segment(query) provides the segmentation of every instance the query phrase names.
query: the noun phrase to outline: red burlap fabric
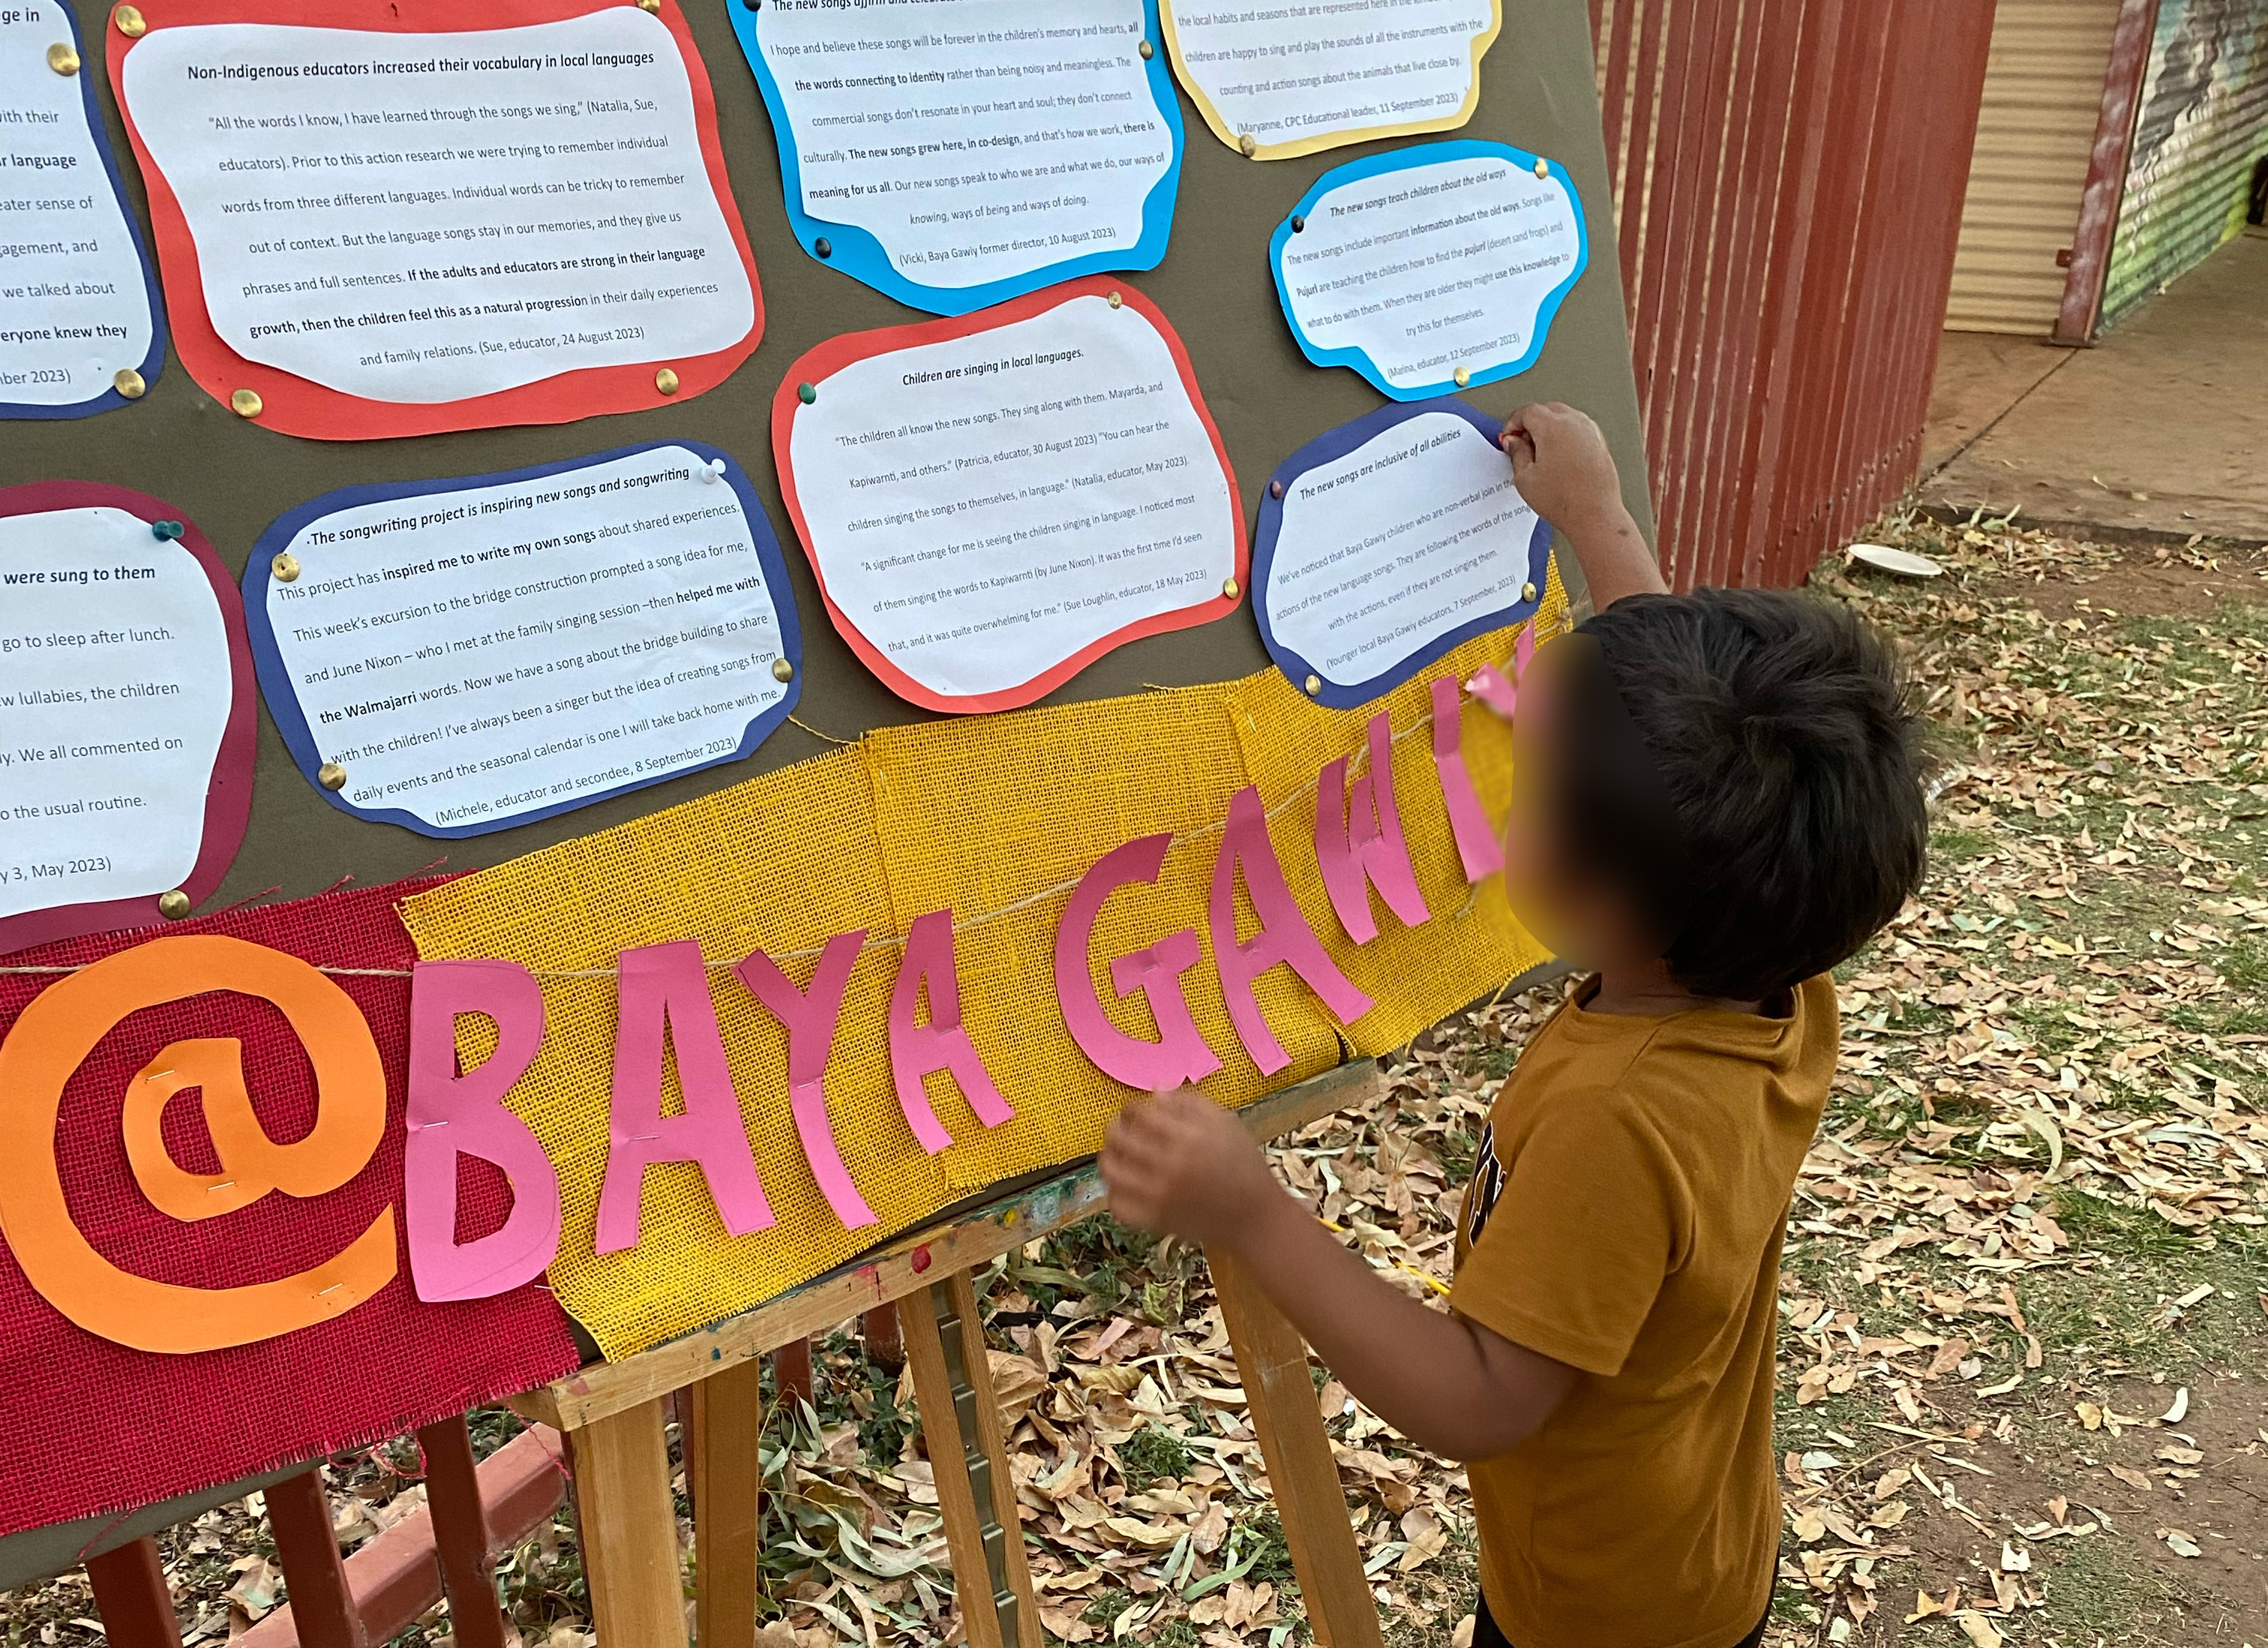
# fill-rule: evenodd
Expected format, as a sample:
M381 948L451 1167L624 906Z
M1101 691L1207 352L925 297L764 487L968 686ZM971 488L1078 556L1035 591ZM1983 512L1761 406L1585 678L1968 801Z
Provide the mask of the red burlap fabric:
M579 1360L563 1314L540 1284L482 1301L426 1306L412 1294L405 1250L395 1279L374 1298L331 1321L261 1343L177 1357L137 1351L84 1332L38 1296L0 1241L0 1533L130 1508L330 1450L372 1441L561 1375ZM164 933L220 932L287 952L323 967L379 969L379 976L333 975L366 1016L388 1073L389 1128L368 1166L338 1191L303 1201L274 1191L252 1206L194 1225L178 1222L149 1205L133 1178L121 1136L121 1099L127 1082L170 1041L191 1036L240 1039L247 1085L266 1132L281 1143L304 1137L315 1119L313 1075L298 1041L272 1004L232 992L211 992L132 1014L106 1036L68 1085L55 1143L73 1218L99 1251L121 1268L179 1285L230 1286L291 1275L340 1251L388 1203L401 1210L409 976L416 953L394 909L396 900L445 878L430 878L175 923ZM0 1031L54 978L7 968L84 964L159 935L144 930L71 939L0 957ZM460 1236L481 1235L503 1223L511 1194L501 1174L482 1164L463 1173ZM175 1159L191 1172L218 1171L196 1099L186 1093L167 1109L164 1136Z

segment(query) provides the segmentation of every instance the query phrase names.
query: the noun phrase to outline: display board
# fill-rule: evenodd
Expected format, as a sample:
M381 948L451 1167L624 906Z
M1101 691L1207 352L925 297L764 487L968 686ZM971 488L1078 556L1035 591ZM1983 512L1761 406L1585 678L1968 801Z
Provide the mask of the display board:
M670 0L357 0L319 26L271 0L158 0L86 18L80 52L133 214L152 242L180 361L93 416L7 426L0 489L86 482L163 500L238 592L261 687L241 847L115 921L28 931L17 943L118 929L0 958L0 1079L54 1087L60 1109L15 1125L11 1147L59 1166L0 1183L0 1321L39 1326L0 1339L166 1389L223 1376L254 1413L306 1359L257 1347L427 1342L441 1367L357 1402L303 1397L298 1428L147 1450L120 1472L0 1487L0 1531L163 1497L556 1373L568 1314L617 1355L767 1299L994 1181L1090 1152L1129 1092L1183 1078L1235 1104L1359 1052L1382 1052L1540 958L1491 876L1510 740L1462 688L1565 625L1581 589L1487 467L1494 423L1526 400L1565 400L1599 418L1640 522L1650 520L1617 270L1581 240L1612 222L1583 6L1454 7L1456 55L1423 115L1285 123L1268 144L1213 142L1235 85L1183 83L1155 7L924 6L925 29L1012 33L1025 90L969 79L986 57L874 39L789 0L768 76L838 45L869 72L760 87L748 18ZM1544 164L1472 185L1551 243L1532 279L1476 281L1498 249L1369 188L1446 275L1414 283L1364 252L1406 326L1473 345L1474 369L1441 407L1436 347L1394 362L1375 325L1351 342L1390 391L1331 364L1278 284L1282 232L1331 173L1448 138ZM299 259L292 283L429 270L460 286L371 308L405 341L341 349L280 312L248 269ZM926 144L1066 168L1086 97L1150 122L1090 146L1126 171L1082 203L1071 174L940 184ZM469 224L474 245L328 247L351 171L419 201L402 232ZM917 152L865 166L858 188L911 183L901 217L972 211L962 232L841 204L851 114ZM460 210L490 180L563 196L526 218L545 256L476 252L482 224L519 224L512 199ZM20 491L0 519L0 570L70 564ZM94 1204L195 1239L143 1249L63 1233ZM1330 602L1401 601L1336 640L1321 607L1256 607L1293 574ZM1067 240L1102 224L1123 247L1012 246L1020 200ZM1385 547L1440 557L1361 582L1345 561ZM277 1041L329 1048L273 1100ZM0 643L57 619L0 591ZM48 1379L21 1425L69 1424L67 1387ZM232 1296L226 1307L133 1290L137 1252L167 1288ZM85 743L124 744L130 712L89 706ZM639 224L593 178L651 177ZM1369 464L1362 508L1336 511L1324 482ZM324 1149L276 1146L336 1099ZM308 1208L324 1216L287 1252L258 1245ZM1005 248L947 276L932 260L961 244ZM629 142L608 156L478 154ZM237 223L274 186L276 233ZM519 1351L461 1325L487 1309ZM784 157L775 114L811 127ZM595 325L610 292L641 317ZM577 364L558 339L606 331ZM221 166L276 158L283 180Z

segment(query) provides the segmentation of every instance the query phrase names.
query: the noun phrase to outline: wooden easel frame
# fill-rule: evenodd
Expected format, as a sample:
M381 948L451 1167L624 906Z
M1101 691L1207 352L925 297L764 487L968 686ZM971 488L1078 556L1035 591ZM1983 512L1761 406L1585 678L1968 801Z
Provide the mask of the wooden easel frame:
M896 1301L969 1648L1045 1648L970 1272L993 1258L1102 1210L1107 1197L1092 1163L920 1232L756 1308L624 1359L588 1367L513 1401L518 1412L563 1431L572 1449L582 1550L600 1648L686 1648L688 1640L664 1426L673 1394L690 1387L692 1421L684 1447L698 1547L696 1610L701 1648L754 1648L760 1585L757 1510L762 1354L884 1304ZM1381 1648L1381 1632L1299 1335L1245 1273L1226 1256L1211 1256L1213 1278L1311 1627L1323 1648ZM1270 1138L1383 1097L1384 1081L1375 1061L1359 1060L1260 1100L1239 1113L1256 1138Z

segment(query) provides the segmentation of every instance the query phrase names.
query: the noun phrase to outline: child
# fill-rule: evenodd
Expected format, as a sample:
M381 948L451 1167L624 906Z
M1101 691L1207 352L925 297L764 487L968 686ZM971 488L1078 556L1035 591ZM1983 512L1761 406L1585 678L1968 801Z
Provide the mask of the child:
M1885 644L1852 615L1795 593L1725 591L1671 597L1621 500L1613 461L1590 419L1561 405L1517 413L1504 438L1523 497L1559 530L1582 567L1598 614L1537 654L1520 688L1506 874L1512 903L1539 938L1587 975L1530 1042L1494 1104L1464 1200L1447 1314L1396 1291L1280 1190L1237 1119L1186 1088L1130 1107L1112 1129L1101 1164L1121 1218L1237 1254L1346 1387L1414 1443L1469 1465L1483 1577L1474 1648L1744 1648L1761 1641L1781 1525L1771 1433L1778 1267L1791 1188L1826 1101L1839 1041L1832 967L1895 915L1920 879L1927 834L1915 722Z

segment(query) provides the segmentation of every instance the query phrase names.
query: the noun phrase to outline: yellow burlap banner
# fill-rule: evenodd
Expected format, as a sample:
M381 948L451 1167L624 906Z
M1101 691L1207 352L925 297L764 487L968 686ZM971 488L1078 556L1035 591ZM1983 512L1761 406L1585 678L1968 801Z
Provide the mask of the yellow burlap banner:
M1100 1072L1073 1041L1058 1005L1054 969L1057 925L1074 886L1101 855L1138 835L1173 835L1155 885L1123 888L1105 903L1090 944L1089 975L1111 1020L1130 1035L1155 1034L1139 999L1118 1000L1108 963L1185 927L1199 935L1206 960L1182 977L1194 1021L1225 1067L1203 1085L1221 1103L1238 1107L1356 1054L1381 1054L1545 958L1508 912L1498 879L1468 886L1434 775L1428 681L1508 660L1515 631L1484 635L1359 710L1317 707L1273 669L1237 681L1009 714L880 729L843 750L452 882L405 901L402 915L423 957L511 959L540 978L548 1019L541 1050L509 1099L557 1166L564 1227L549 1284L609 1357L623 1356L772 1298L986 1186L1093 1153L1130 1090ZM700 941L735 1092L776 1224L741 1237L726 1234L698 1166L670 1162L647 1170L637 1246L596 1255L596 1213L607 1166L619 952L687 938ZM1255 784L1292 895L1333 960L1375 1004L1343 1029L1288 967L1263 975L1255 996L1291 1063L1264 1077L1237 1041L1212 966L1206 905L1232 797ZM1323 889L1314 848L1317 772L1341 755L1366 771L1365 726L1381 710L1391 717L1395 791L1418 880L1433 918L1414 930L1381 913L1378 938L1360 947L1345 939ZM931 1104L954 1142L932 1156L914 1137L893 1085L886 1023L905 933L918 916L952 910L962 1022L1014 1116L988 1130L946 1075L926 1078ZM846 1168L879 1222L846 1230L818 1186L790 1115L786 1033L730 968L761 947L802 988L828 938L862 927L868 934L845 992L826 1081L827 1107ZM1469 705L1462 723L1464 759L1490 814L1499 816L1510 778L1510 732L1488 710ZM460 1019L460 1048L468 1069L491 1049L485 1019ZM1550 636L1567 621L1556 567L1535 622ZM665 1110L678 1107L674 1054L665 1068ZM1239 887L1240 934L1258 924Z

